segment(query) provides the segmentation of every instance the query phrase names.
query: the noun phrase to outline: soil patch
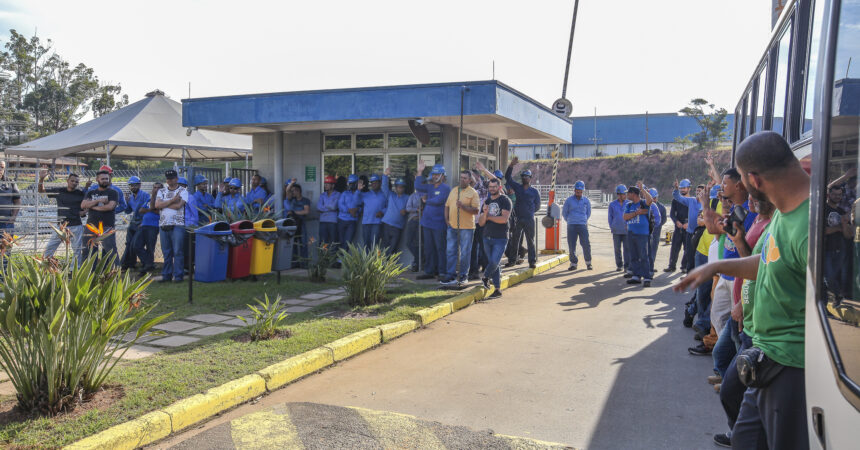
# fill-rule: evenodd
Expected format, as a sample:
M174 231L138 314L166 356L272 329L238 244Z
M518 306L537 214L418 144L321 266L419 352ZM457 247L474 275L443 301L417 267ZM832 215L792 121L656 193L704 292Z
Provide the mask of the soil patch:
M283 329L281 330L276 330L275 335L267 340L272 340L285 339L291 336L292 332L288 329ZM231 338L233 341L241 343L247 343L254 342L250 334L251 333L244 333Z
M77 404L73 410L61 413L51 419L59 421L76 418L92 410L105 410L124 397L124 388L119 385L105 385L96 392L83 399L83 402ZM0 426L5 426L9 424L15 423L38 417L39 415L20 410L17 406L17 400L14 396L0 403Z

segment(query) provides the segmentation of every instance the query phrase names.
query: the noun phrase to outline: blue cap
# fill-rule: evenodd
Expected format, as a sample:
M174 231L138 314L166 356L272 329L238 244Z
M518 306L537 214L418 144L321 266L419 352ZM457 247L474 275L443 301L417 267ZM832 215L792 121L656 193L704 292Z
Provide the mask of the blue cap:
M241 186L241 182L238 178L234 178L230 180L229 184L231 187L235 187L240 188Z
M378 175L374 174L372 174L369 179L369 182L374 182L381 181L381 179Z
M204 183L208 181L205 176L199 174L194 176L193 181L195 186L199 184Z
M359 179L359 178L356 174L352 174L348 176L347 180L348 184L357 183L357 182Z
M232 178L230 177L226 177L225 179L224 177L223 183L228 184L232 181Z
M187 186L188 184L187 179L184 177L179 177L177 181L178 183L179 184Z
M499 179L504 179L504 175L502 171L497 169L493 173L494 176Z
M260 185L262 186L266 186L267 184L267 179L264 177L260 176Z
M648 191L651 196L654 197L658 197L658 192L656 188L650 188Z
M585 182L580 180L575 183L574 188L576 190L584 190L585 188Z
M441 164L435 164L432 169L430 173L433 175L444 175L445 173L445 169L443 165Z
M692 184L690 180L688 179L684 179L680 181L679 186L681 188L687 188L691 187Z
M716 185L712 187L709 195L710 199L714 199L718 198L718 195L721 190L721 186L720 185Z
M623 184L619 184L616 188L615 190L616 194L623 194L627 193L627 187Z
M405 186L406 184L403 178L399 178L394 182L395 186Z
M525 169L527 170L522 171L520 175L522 177L532 177L532 173L529 169Z
M131 176L128 181L127 184L131 185L132 184L140 184L141 182L140 178L136 176Z

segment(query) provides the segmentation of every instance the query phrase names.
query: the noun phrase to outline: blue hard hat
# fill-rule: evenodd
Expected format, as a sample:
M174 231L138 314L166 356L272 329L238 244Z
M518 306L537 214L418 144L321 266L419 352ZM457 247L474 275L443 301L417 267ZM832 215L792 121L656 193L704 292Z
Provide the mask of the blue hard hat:
M532 177L532 173L531 170L527 169L523 171L522 171L520 175L522 177Z
M503 179L504 177L504 175L502 171L497 169L493 173L494 176L499 179Z
M374 174L372 174L369 179L369 182L374 182L381 181L381 179L378 175Z
M623 194L627 193L627 187L623 184L619 184L615 189L616 194Z
M178 184L187 186L188 184L187 179L184 177L179 177L177 181L178 183Z
M141 182L140 178L136 176L131 176L129 179L127 184L131 185L132 184L140 184Z
M349 174L347 181L349 184L356 183L359 179L359 177L355 174L351 174L350 176Z
M228 184L232 181L232 178L230 177L226 177L225 179L224 177L223 183Z
M432 174L430 175L444 175L446 172L444 166L441 164L435 164L432 169L430 173Z
M234 178L230 180L229 184L230 186L240 188L241 186L241 182L238 178Z
M403 178L398 178L395 182L395 186L405 186L406 184L406 183Z
M658 197L658 192L656 188L650 188L648 191L651 196L654 197Z
M585 182L580 180L575 183L574 188L576 190L584 190L585 188Z
M681 188L687 188L691 187L692 184L690 180L688 179L684 179L680 181L679 186Z
M199 175L195 175L193 179L194 185L196 185L207 182L208 181L205 176L201 175L197 174Z
M718 195L721 190L721 186L720 185L716 185L711 188L711 190L709 196L710 199L714 199L718 198Z

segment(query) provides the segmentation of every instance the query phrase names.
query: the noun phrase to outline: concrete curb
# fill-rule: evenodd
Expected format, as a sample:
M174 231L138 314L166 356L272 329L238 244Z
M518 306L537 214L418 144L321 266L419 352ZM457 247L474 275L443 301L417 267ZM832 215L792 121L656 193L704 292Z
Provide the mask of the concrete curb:
M359 331L320 347L292 357L251 374L210 389L203 394L198 394L178 401L160 410L148 413L136 419L115 426L69 445L66 449L133 449L152 443L231 408L265 394L347 358L408 333L487 297L493 291L476 287L445 302L414 312L415 320L404 320L374 327ZM551 269L569 260L568 255L560 255L537 264L536 269L528 269L503 277L501 284L503 289L514 285Z

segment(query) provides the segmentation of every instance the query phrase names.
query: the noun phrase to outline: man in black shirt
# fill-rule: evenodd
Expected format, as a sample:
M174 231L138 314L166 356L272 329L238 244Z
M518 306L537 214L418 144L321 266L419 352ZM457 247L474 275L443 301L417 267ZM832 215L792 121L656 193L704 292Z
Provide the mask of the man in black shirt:
M668 266L663 272L675 272L679 254L682 247L684 248L684 255L681 262L686 261L688 250L686 246L686 226L688 218L688 209L686 205L673 199L671 205L669 216L675 227L672 237L672 241L670 251L670 258ZM686 188L687 192L690 189Z
M509 198L501 193L501 187L499 179L489 179L487 186L489 194L484 204L480 215L478 224L484 228L484 248L487 258L487 265L482 279L484 288L489 290L491 278L495 289L488 298L496 298L501 297L500 278L500 263L508 243L508 230L509 220L512 208L512 203Z
M110 174L103 170L97 173L96 179L98 183L98 188L86 192L85 197L80 207L88 212L87 223L87 228L84 233L83 241L86 247L85 256L89 256L97 251L98 243L97 239L99 235L111 231L115 225L115 209L119 200L119 194L111 186ZM111 233L100 242L103 256L110 257L117 254L115 233ZM119 263L115 259L114 264Z
M81 242L83 234L83 227L81 218L86 215L81 208L81 204L84 199L84 192L78 188L79 178L77 174L72 173L67 176L67 186L45 189L44 181L48 174L48 169L41 169L39 173L38 192L47 193L49 197L56 200L57 206L58 225L65 225L71 236L70 249L73 255L79 262L81 258ZM53 256L62 241L59 235L55 233L51 236L44 253L45 257Z

